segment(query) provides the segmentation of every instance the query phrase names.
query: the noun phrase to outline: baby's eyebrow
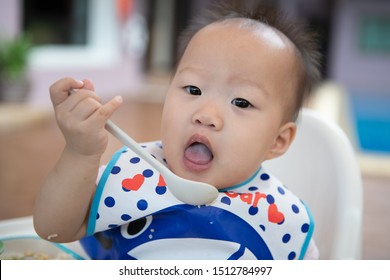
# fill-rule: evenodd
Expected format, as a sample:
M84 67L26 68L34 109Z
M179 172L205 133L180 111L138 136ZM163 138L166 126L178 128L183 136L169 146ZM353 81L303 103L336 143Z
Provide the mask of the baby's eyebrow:
M257 81L253 81L253 80L242 77L236 77L232 79L233 84L234 83L238 83L237 84L251 87L257 89L255 90L265 95L265 97L268 97L269 93L267 89L263 86L263 84Z
M179 69L178 74L179 74L187 73L200 75L204 72L200 69L195 67L191 67L187 66L186 67Z

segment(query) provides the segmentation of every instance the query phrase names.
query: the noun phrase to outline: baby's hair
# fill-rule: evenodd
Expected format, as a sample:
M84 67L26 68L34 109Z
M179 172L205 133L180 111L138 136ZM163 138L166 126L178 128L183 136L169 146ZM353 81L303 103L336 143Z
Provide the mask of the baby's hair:
M239 1L217 1L205 12L194 19L184 31L179 38L178 51L178 63L193 36L201 29L209 24L228 21L233 19L248 20L249 26L253 26L253 22L261 23L271 27L279 31L291 41L295 47L298 59L301 66L296 95L295 104L289 110L288 119L295 121L297 118L304 101L310 94L313 88L321 80L320 67L320 62L321 56L317 48L316 38L314 34L308 31L303 23L290 17L285 13L275 8L269 3L273 1Z

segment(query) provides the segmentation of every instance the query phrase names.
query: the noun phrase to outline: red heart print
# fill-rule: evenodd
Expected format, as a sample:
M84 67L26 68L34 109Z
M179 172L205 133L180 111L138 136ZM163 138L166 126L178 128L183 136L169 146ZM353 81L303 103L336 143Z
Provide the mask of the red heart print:
M131 178L127 178L122 181L122 187L128 190L132 191L136 191L141 187L144 182L145 179L143 175L142 174L138 174Z
M166 185L164 178L163 178L161 174L159 177L159 180L157 186L160 187L165 187Z
M284 221L284 217L283 213L279 212L277 207L276 204L270 204L268 210L268 220L273 223L277 223L278 224L283 222Z

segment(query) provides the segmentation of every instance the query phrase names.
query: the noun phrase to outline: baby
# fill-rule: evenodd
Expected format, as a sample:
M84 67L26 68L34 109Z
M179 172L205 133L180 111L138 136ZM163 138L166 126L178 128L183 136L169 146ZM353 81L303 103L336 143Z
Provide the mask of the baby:
M80 240L91 258L105 259L112 258L145 259L149 258L232 259L317 259L318 252L312 237L314 226L309 209L281 183L262 167L263 162L284 154L292 142L296 132L295 121L305 98L319 78L319 57L312 40L300 26L272 10L264 7L246 7L239 4L223 5L216 7L199 21L191 25L183 37L183 47L166 95L161 126L161 142L146 143L144 147L178 176L191 180L209 183L220 191L217 200L209 205L193 206L182 203L171 194L161 175L126 147L117 152L106 166L100 167L100 159L106 148L108 139L105 123L122 103L121 97L116 97L102 105L91 81L65 78L54 83L49 90L58 124L66 140L65 148L58 162L47 177L37 198L34 216L34 227L41 237L56 242ZM70 90L78 91L69 95Z

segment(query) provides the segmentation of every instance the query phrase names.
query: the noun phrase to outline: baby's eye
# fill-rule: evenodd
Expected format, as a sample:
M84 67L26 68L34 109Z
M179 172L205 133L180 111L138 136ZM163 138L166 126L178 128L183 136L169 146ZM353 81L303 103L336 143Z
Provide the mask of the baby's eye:
M231 103L232 104L240 108L248 108L252 106L252 104L248 101L242 98L236 98L232 100Z
M198 87L194 86L193 86L189 85L191 86L186 86L183 88L187 91L186 92L192 95L201 95L202 93L201 91Z

